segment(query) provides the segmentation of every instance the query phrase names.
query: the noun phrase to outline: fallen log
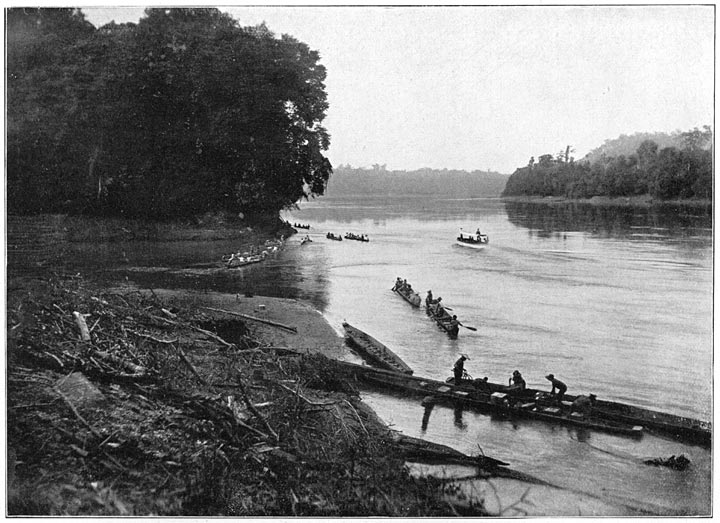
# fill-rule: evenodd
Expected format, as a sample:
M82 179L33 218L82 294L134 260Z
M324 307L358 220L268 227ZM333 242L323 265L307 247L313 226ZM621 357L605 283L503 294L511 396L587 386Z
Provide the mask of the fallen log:
M285 325L280 323L267 320L244 314L226 310L209 307L200 307L204 309L227 314L244 318L253 321L255 321L273 326L280 328L285 329L294 333L297 333L297 328L292 326Z

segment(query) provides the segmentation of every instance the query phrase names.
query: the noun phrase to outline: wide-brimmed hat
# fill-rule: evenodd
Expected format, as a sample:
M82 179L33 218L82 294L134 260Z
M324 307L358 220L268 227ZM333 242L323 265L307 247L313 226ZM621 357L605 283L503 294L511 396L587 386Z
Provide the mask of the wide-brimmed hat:
M461 354L461 357L464 359L469 360L469 357L465 354Z
M550 380L554 379L554 375L552 374L548 374L547 376L546 374L546 379Z

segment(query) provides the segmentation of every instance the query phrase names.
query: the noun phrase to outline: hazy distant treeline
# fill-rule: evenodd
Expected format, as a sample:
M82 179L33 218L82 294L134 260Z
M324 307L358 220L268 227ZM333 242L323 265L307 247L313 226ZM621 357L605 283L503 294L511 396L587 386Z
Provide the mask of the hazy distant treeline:
M661 135L661 141L667 143L667 139L675 145L660 147L658 142L643 135L622 136L616 140L609 141L580 161L574 161L569 155L569 148L555 156L548 154L540 156L537 161L532 157L527 166L518 169L511 175L503 192L503 196L562 196L570 198L584 199L596 196L620 197L648 195L661 200L702 198L709 200L712 196L712 130L706 125L701 131L697 129L672 135ZM630 147L636 147L631 154L622 154Z
M467 197L496 197L500 195L509 176L495 172L454 170L444 169L440 170L427 168L412 171L388 170L383 166L376 165L371 168L355 168L348 165L341 165L336 167L327 187L327 194L332 195L424 195L454 198Z
M7 174L7 201L9 213L92 212L149 217L185 216L217 211L269 214L292 205L303 196L322 194L332 169L323 153L329 146L329 135L321 124L328 107L324 83L326 70L319 62L319 54L288 35L277 37L264 26L244 27L218 9L148 9L138 24L108 24L96 30L79 9L51 8L15 8L6 10Z

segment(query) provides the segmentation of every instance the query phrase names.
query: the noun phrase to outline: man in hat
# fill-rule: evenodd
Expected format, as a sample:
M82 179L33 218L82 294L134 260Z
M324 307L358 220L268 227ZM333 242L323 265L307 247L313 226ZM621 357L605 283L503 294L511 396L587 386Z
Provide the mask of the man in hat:
M551 394L556 396L558 402L562 401L565 393L567 390L567 386L561 381L555 378L553 374L548 374L545 378L552 383L552 387ZM557 389L557 395L555 394Z
M455 383L456 386L460 385L461 383L464 371L464 361L470 359L463 353L460 358L456 361L453 368Z

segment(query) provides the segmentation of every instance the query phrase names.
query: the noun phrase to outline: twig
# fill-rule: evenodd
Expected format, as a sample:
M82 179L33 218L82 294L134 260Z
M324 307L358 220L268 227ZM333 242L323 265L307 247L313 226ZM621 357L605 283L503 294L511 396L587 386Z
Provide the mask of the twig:
M177 343L178 339L179 338L175 338L170 340L166 340L160 339L151 335L142 333L129 329L127 331L137 336L149 339L158 343L163 344L170 344Z
M52 354L46 351L43 351L43 354L47 354L46 355L51 357L57 361L60 366L61 369L64 369L65 367L61 360L59 358Z
M324 406L333 405L337 403L333 401L331 402L314 402L310 400L304 396L299 392L292 389L286 386L281 383L277 382L280 387L290 392L291 393L296 395L306 403L313 406Z
M190 328L197 331L202 333L211 338L214 339L229 348L236 348L236 346L230 343L213 333L204 329L195 326L189 325ZM181 326L178 322L154 315L148 315L153 319L157 320L173 325L177 326Z
M347 403L355 414L361 426L368 437L369 437L369 434L356 410L349 401L345 400L342 400L346 403Z
M189 360L182 349L174 344L170 344L178 353L180 357L187 366L203 385L207 385L207 381L201 376L193 365Z
M226 310L209 307L200 307L204 309L236 316L274 326L288 330L292 332L297 333L297 328L268 320L263 319L248 315Z
M95 436L100 439L103 439L102 435L87 422L77 410L74 405L66 395L56 388L54 388L55 392L62 398L69 407L78 420L82 422L91 432Z
M236 373L235 378L239 389L240 389L243 400L247 407L250 412L262 422L266 430L273 436L276 443L279 442L279 437L275 431L272 428L267 421L253 405L250 401L239 373Z

